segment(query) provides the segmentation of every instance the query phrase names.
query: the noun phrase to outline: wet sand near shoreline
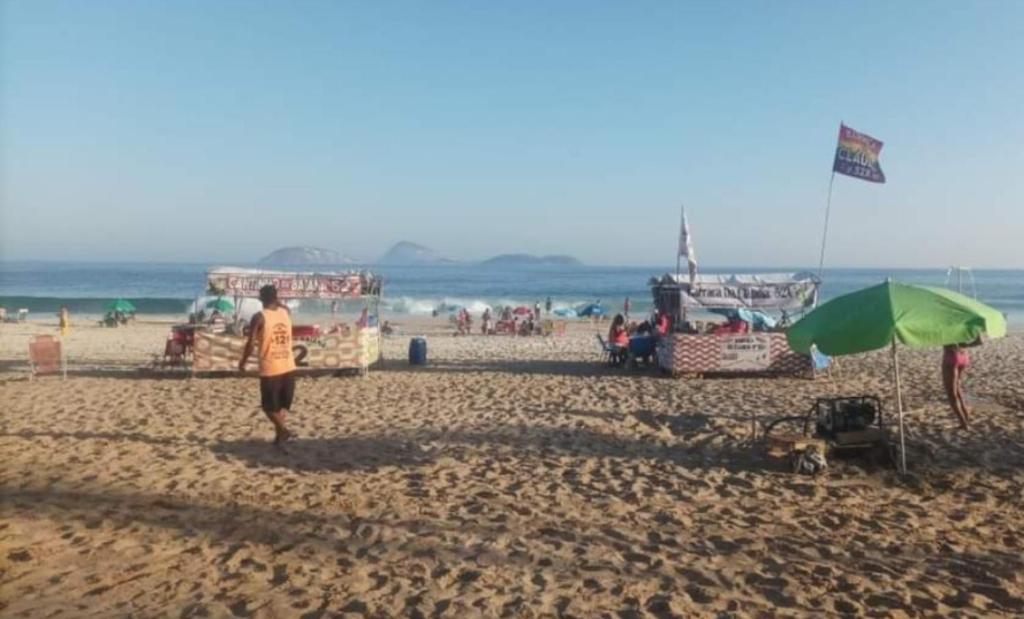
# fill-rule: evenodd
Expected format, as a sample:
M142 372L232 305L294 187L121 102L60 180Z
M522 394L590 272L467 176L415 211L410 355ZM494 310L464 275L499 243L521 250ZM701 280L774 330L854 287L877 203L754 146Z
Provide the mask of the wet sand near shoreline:
M903 351L911 475L903 480L886 468L836 460L822 477L797 476L777 469L751 441L752 424L806 411L817 396L873 394L893 401L888 357L883 353L844 359L838 375L813 381L787 378L669 379L649 371L602 367L591 325L576 325L562 338L453 337L441 320L401 324L405 334L385 339L385 363L366 377L300 377L291 423L299 437L283 454L270 447L271 428L259 409L254 377L186 378L181 372L135 372L162 349L169 322L144 322L124 328L77 327L68 339L70 378L25 380L25 350L30 333L55 331L52 324L0 325L0 381L5 411L0 421L0 614L6 617L542 617L1019 616L1024 613L1024 360L1024 336L1014 335L975 350L967 388L976 409L974 428L961 432L943 400L938 351ZM405 362L410 333L428 335L430 365L414 369Z

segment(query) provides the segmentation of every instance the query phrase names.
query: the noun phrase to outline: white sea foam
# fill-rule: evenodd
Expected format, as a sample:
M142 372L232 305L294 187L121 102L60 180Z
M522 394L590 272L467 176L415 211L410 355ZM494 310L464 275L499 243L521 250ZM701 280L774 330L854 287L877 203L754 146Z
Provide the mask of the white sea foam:
M491 299L460 297L414 297L404 296L385 300L382 307L382 312L394 314L429 315L435 311L442 315L452 314L463 308L467 309L472 316L479 316L488 308L495 312L505 307L515 308L523 306L532 309L538 301L544 312L546 299L541 300L506 297ZM552 299L552 310L578 310L594 302L595 299L573 298L569 299ZM635 303L633 313L645 311L645 304Z

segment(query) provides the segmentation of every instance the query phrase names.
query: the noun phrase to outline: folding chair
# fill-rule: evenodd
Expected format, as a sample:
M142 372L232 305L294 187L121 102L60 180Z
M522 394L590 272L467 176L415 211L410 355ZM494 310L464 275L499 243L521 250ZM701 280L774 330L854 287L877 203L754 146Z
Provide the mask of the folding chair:
M609 364L613 364L614 355L617 351L616 347L606 343L600 334L595 334L597 340L601 348L602 359Z
M66 364L61 341L50 335L40 335L33 338L29 346L30 381L34 376L48 374L62 374L62 379L66 379Z

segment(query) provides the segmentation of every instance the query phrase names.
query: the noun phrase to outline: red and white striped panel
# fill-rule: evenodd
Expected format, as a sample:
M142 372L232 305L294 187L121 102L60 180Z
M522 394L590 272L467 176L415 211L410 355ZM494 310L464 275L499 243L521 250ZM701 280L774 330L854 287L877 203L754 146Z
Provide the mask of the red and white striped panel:
M722 353L721 346L723 339L728 336L675 334L662 339L658 347L658 361L660 366L674 374L711 373L723 371L721 364ZM729 370L729 372L744 373L744 372L798 375L813 375L813 366L811 357L797 353L790 348L784 334L779 333L766 334L770 339L770 361L768 367L762 370Z

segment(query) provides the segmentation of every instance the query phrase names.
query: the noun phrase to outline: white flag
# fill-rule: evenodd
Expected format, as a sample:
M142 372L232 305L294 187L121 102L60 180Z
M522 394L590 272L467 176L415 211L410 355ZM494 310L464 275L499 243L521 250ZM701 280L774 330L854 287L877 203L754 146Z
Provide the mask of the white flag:
M685 211L685 207L683 207L679 243L679 257L685 257L687 261L691 285L693 284L697 274L697 260L694 246L691 238L687 219Z

